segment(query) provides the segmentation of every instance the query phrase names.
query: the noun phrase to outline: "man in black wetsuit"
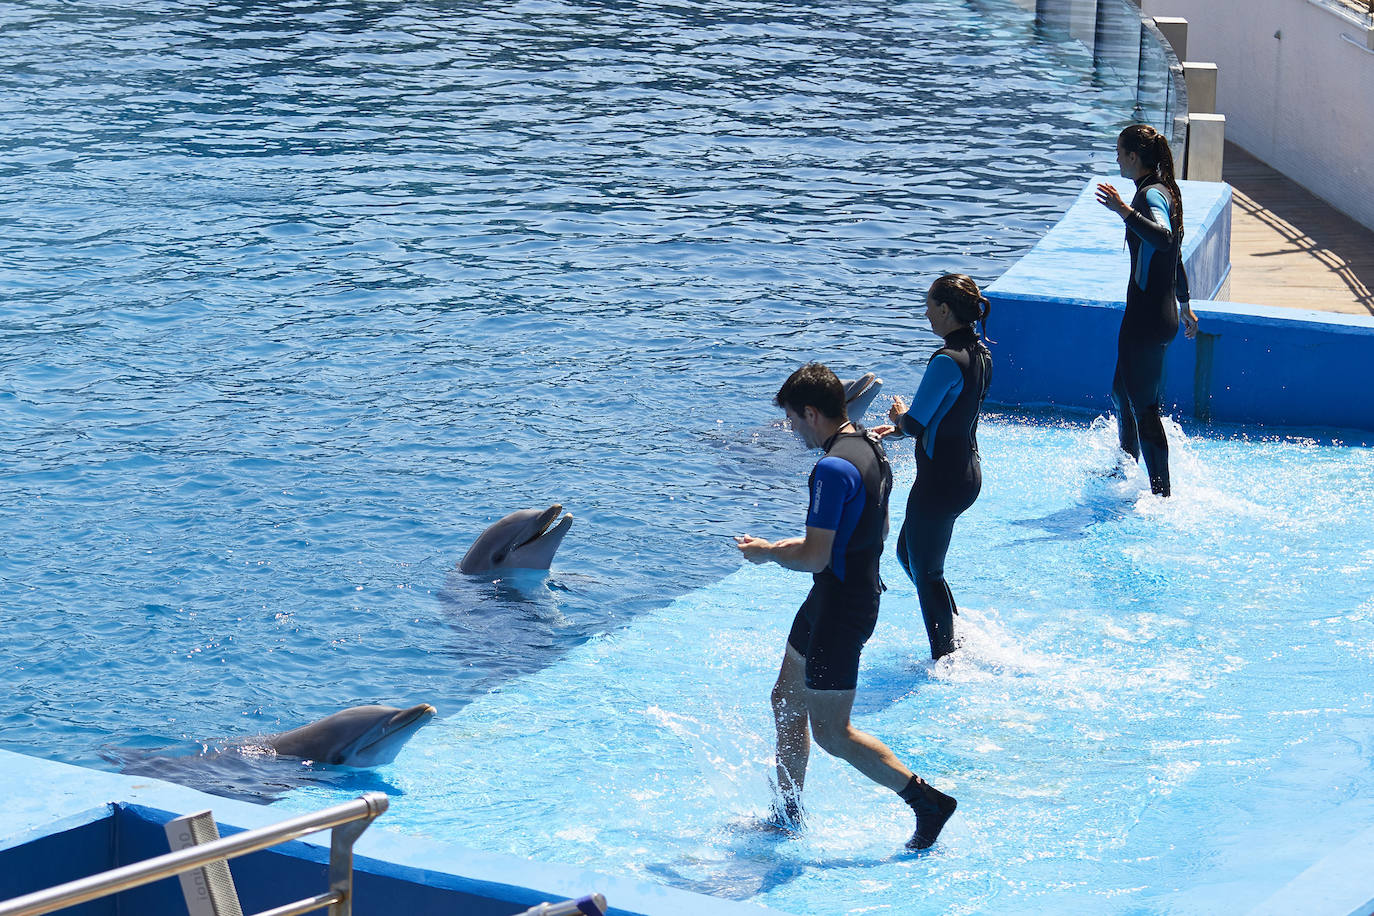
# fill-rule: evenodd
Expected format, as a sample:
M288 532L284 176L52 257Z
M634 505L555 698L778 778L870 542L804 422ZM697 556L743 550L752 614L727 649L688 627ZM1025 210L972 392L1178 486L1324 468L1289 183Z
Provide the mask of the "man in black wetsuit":
M916 813L917 827L907 846L918 850L931 846L958 803L913 774L880 740L855 728L850 720L861 650L875 628L882 589L878 570L888 526L888 503L893 477L878 440L847 419L843 384L827 367L812 362L791 374L774 399L805 446L826 452L812 471L805 535L772 542L746 535L736 538L740 551L753 563L775 562L787 569L813 573L813 587L794 619L772 697L777 735L777 776L781 799L778 815L785 828L800 827L802 790L812 734L821 748L851 764L868 778L898 793Z

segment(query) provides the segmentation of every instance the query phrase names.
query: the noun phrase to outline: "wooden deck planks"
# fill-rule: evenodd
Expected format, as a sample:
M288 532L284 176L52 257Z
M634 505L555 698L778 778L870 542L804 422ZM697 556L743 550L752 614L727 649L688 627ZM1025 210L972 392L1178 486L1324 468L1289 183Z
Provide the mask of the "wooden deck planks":
M1230 301L1374 316L1374 232L1354 221L1230 142L1225 144L1223 179L1233 187Z

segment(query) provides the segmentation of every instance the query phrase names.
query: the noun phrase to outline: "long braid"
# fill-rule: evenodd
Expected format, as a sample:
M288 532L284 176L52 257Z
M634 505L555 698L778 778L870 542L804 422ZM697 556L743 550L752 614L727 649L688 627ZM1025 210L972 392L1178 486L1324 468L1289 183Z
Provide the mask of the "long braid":
M1174 161L1168 141L1162 134L1156 132L1154 142L1156 159L1155 172L1159 180L1170 191L1172 202L1170 209L1170 218L1173 231L1179 240L1183 238L1183 216L1181 191L1176 181Z

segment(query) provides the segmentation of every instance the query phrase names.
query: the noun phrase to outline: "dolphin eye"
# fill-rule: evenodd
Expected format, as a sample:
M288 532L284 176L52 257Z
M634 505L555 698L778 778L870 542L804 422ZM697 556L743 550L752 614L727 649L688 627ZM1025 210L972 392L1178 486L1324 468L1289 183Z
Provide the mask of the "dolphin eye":
M499 563L503 561L506 557L506 552L501 552L493 555L493 562Z

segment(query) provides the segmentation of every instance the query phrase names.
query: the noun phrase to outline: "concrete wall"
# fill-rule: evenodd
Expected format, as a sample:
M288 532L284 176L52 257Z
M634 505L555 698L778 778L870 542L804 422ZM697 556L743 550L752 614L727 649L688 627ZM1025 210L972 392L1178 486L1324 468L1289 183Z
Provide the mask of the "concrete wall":
M1177 16L1189 19L1188 59L1218 64L1217 111L1227 117L1227 138L1361 223L1374 230L1374 58L1370 36L1353 12L1343 16L1314 0L1145 0L1143 9L1149 16Z
M1170 347L1166 370L1166 411L1179 418L1277 426L1374 431L1374 399L1364 395L1374 389L1374 318L1223 302L1229 270L1230 188L1222 183L1182 182L1185 213L1185 261L1202 330L1195 342L1180 335ZM1110 389L1129 267L1121 220L1094 201L1093 187L1103 177L1089 182L1065 216L1035 248L987 290L993 307L989 327L996 369L988 400L1012 407L1047 405L1110 411ZM1112 177L1125 196L1129 183Z

